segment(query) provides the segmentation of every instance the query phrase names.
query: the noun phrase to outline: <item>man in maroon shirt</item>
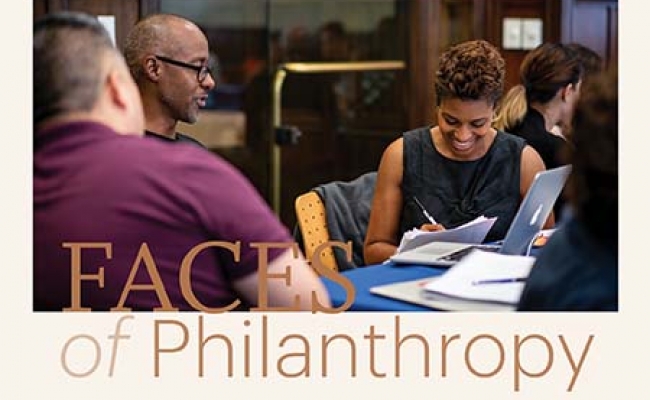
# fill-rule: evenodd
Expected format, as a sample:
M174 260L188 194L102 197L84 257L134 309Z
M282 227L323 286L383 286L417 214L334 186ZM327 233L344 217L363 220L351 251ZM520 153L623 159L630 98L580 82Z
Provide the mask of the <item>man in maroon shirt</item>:
M52 310L194 310L216 312L253 307L263 310L278 307L307 310L329 307L329 298L317 275L300 254L287 247L269 251L267 262L259 243L275 242L295 246L288 231L278 220L247 180L225 161L195 146L178 146L142 138L144 118L138 91L122 57L103 28L94 17L77 13L49 14L34 25L34 308L38 311Z

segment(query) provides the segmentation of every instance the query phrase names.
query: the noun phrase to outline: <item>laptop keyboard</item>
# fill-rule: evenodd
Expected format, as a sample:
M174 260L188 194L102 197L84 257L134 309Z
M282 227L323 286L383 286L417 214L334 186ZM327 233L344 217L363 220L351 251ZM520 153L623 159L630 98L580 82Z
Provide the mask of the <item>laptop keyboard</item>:
M469 246L467 247L447 255L440 258L441 260L450 261L458 261L471 252L472 250L477 249L484 251L493 252L498 252L500 248L499 246L489 245L475 245L473 246Z

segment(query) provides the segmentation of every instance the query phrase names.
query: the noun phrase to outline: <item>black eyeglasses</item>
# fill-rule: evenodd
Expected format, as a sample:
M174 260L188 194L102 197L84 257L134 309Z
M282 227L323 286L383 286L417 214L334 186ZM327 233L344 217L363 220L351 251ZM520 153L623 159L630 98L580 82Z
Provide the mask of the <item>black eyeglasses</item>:
M209 73L214 78L212 71L209 67L205 65L199 66L187 63L173 59L158 55L154 55L157 59L163 62L171 64L177 66L193 70L197 72L197 79L199 83L203 83L203 82L207 77Z

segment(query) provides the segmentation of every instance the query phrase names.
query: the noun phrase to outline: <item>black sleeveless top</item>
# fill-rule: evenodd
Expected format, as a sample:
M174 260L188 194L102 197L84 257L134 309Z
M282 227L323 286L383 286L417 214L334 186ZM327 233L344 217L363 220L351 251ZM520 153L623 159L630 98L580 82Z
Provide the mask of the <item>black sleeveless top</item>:
M422 127L404 133L402 194L403 198L399 237L406 231L419 227L428 221L415 201L414 196L420 201L437 222L449 229L466 223L481 215L488 217L498 217L485 239L485 243L503 239L520 204L520 174L521 156L525 143L523 139L501 131L497 132L494 142L482 158L471 161L459 161L446 158L435 148L430 133L430 127Z

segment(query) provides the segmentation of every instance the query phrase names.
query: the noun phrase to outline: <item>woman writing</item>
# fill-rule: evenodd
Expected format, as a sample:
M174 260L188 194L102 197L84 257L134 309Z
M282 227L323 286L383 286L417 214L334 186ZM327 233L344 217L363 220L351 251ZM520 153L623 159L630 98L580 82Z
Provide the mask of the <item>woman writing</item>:
M380 163L367 234L364 245L364 256L366 264L380 263L393 255L404 232L414 228L437 230L456 227L481 215L498 218L487 236L486 241L498 240L504 237L511 222L536 173L544 169L544 165L538 153L522 139L492 128L495 107L503 93L505 69L505 62L495 47L482 39L457 44L442 55L436 75L437 125L422 127L405 133L386 148ZM437 223L433 225L424 214L423 207ZM554 220L552 214L547 222L547 227L553 226Z

